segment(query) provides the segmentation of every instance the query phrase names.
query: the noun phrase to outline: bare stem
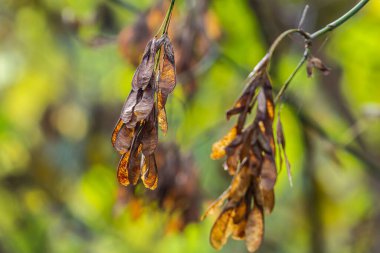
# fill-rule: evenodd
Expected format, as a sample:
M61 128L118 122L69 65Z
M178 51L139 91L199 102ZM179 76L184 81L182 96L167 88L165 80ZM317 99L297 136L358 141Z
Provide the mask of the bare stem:
M312 40L316 39L329 32L332 31L344 23L352 17L364 7L370 0L362 0L350 10L342 16L329 24L323 28L315 32L310 35L307 33L299 29L293 29L286 31L279 36L272 45L269 51L269 57L270 59L274 51L278 45L284 38L290 34L294 33L298 33L305 37L307 43L305 52L302 58L293 72L287 80L279 92L276 97L275 102L278 102L285 91L296 74L300 69L306 61L309 55L309 46Z
M268 52L268 61L270 62L271 59L274 52L279 45L282 40L289 35L296 33L300 34L301 35L306 39L304 40L308 40L310 39L310 35L300 29L292 29L288 30L279 35L276 39L272 44Z
M370 0L362 0L345 14L339 18L329 24L323 28L317 31L310 35L311 39L315 39L327 33L328 32L332 31L344 23L352 17L364 7Z
M175 2L175 0L171 0L171 3L165 17L164 21L158 31L156 35L156 37L158 36L161 30L162 30L162 35L166 34L167 33L170 22L171 17Z
M309 53L309 51L310 50L306 49L302 58L295 69L286 81L280 90L275 98L274 102L275 104L279 101L289 85L297 73L301 68L306 61L308 57Z
M164 23L165 23L163 31L162 35L163 34L167 33L171 18L171 15L174 7L175 1L176 0L171 0L171 3L168 11L166 15Z
M309 5L306 5L303 11L301 18L299 22L298 28L301 29L301 27L302 27L306 17L307 13L309 9Z
M167 12L164 20L155 37L158 37L159 34L162 29L162 35L167 34L170 22L173 9L174 8L175 0L171 0L171 3ZM158 69L159 63L161 56L161 49L162 48L158 49L157 56L155 64L155 71Z

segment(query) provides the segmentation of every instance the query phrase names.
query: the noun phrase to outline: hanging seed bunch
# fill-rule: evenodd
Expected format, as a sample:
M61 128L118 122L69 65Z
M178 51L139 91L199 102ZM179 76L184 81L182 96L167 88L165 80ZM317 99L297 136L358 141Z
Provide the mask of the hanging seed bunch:
M212 148L211 159L219 159L226 156L225 168L232 177L231 185L209 208L203 217L223 205L222 211L213 226L210 235L210 242L214 248L219 249L226 243L229 236L237 240L245 240L247 248L250 252L256 251L260 246L263 239L264 229L264 215L272 212L275 202L274 186L277 178L277 172L275 160L276 152L276 147L273 130L273 124L275 112L274 107L272 85L267 72L268 59L267 55L256 67L249 77L247 84L242 94L231 109L227 111L227 119L237 115L237 124L222 139L214 144ZM277 129L277 137L278 145L284 152L285 144L280 120ZM252 122L246 124L248 115L254 108L256 112Z
M158 142L158 125L164 134L167 132L168 127L166 117L165 105L169 94L174 90L176 83L176 75L174 54L172 45L167 33L172 7L171 5L165 20L163 33L161 37L156 36L148 42L140 64L137 68L132 80L132 89L123 107L117 124L112 135L112 143L116 150L122 155L118 167L117 176L118 180L122 185L126 186L130 184L136 185L140 177L145 187L153 190L157 187L158 179L157 165L154 153Z

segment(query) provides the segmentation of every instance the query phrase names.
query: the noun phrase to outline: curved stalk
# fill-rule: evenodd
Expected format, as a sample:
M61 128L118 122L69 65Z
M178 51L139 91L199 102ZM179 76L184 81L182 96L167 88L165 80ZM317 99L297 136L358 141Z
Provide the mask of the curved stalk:
M300 29L291 29L289 30L288 30L279 35L276 39L272 44L268 52L268 61L270 61L274 52L279 45L282 40L289 35L296 33L297 33L304 37L307 42L310 38L310 35L302 30Z

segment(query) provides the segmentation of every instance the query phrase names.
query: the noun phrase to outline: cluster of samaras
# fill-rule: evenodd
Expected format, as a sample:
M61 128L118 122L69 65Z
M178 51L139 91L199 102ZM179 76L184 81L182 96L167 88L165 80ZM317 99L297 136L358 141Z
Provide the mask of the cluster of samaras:
M246 240L247 249L252 252L258 249L262 242L264 230L264 213L270 214L273 209L275 201L274 190L277 174L275 159L275 151L276 147L273 132L274 106L271 82L266 70L267 58L264 58L251 75L248 84L232 109L227 112L227 119L234 115L238 115L237 123L226 136L212 146L211 158L218 159L226 156L225 168L233 178L230 186L210 207L204 216L224 204L222 211L212 227L210 238L210 242L216 249L220 249L226 242L229 236L237 240ZM277 125L277 137L278 147L283 150L285 145L282 130L281 123ZM244 126L248 115L255 106L256 113L252 123Z
M140 177L145 186L150 189L156 189L158 181L157 165L154 153L157 146L158 140L158 125L165 134L167 130L167 124L165 106L168 95L173 91L176 83L175 64L173 48L168 36L165 33L160 39L154 38L147 44L142 60L133 77L132 84L132 89L124 105L118 122L112 135L112 143L116 150L122 155L118 167L117 176L118 180L122 185L137 184Z

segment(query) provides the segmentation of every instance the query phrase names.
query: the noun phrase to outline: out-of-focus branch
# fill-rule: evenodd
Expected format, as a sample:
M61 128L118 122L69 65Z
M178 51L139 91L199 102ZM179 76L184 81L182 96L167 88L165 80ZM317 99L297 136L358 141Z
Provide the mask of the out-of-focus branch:
M337 148L342 149L349 153L361 161L365 164L368 171L372 176L380 180L380 163L370 156L365 152L355 147L351 144L343 144L330 137L328 133L314 120L310 117L304 113L300 112L299 117L301 121L304 125L308 127L314 132L321 138L325 140ZM289 99L288 100L289 103L294 105L295 103Z
M313 148L312 137L309 132L306 126L303 129L303 137L305 149L305 155L303 167L303 180L302 180L304 188L303 192L304 194L304 201L306 212L309 217L310 229L310 253L321 253L325 252L324 234L324 230L323 221L321 217L321 202L322 200L318 185L318 183L315 172L316 167L315 160L315 153Z
M134 5L128 2L121 0L108 0L111 2L118 5L119 6L133 13L137 13L137 14L141 13L141 10Z

